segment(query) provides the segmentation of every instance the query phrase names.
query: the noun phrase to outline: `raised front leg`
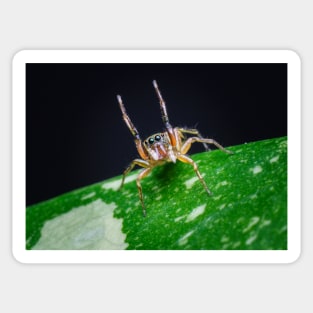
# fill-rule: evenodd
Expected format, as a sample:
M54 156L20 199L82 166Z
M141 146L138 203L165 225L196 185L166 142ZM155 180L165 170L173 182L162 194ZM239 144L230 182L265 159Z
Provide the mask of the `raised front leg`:
M175 137L175 132L173 128L169 122L168 114L167 113L165 101L164 101L160 91L157 84L156 80L153 80L153 85L154 87L160 102L160 105L162 120L169 136L171 144L174 148L176 146L177 140L176 135Z
M134 137L135 144L138 152L141 158L145 160L149 159L148 158L148 155L147 155L142 143L139 133L134 125L131 120L127 113L124 105L122 101L122 99L120 95L117 95L117 99L119 103L120 108L122 113L123 118L127 126Z

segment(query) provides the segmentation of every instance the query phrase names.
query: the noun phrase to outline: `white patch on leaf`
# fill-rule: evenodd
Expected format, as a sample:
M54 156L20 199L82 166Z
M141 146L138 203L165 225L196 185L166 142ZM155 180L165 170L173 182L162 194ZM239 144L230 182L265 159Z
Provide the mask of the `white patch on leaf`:
M183 236L178 240L178 245L184 245L188 242L188 238L191 236L194 231L191 231L189 232Z
M224 235L223 235L221 239L221 243L224 243L229 241L229 237L228 237Z
M263 220L260 224L260 228L262 228L271 224L271 220Z
M187 189L191 189L193 185L197 180L198 182L198 177L196 176L194 177L193 177L190 179L185 181L184 184L185 184Z
M239 247L241 243L242 242L239 241L235 242L232 246L233 249L235 249Z
M252 171L254 175L259 173L263 171L261 170L263 170L261 166L258 165L251 169L251 171Z
M174 221L177 222L183 219L185 216L182 216L175 218Z
M82 196L81 200L83 200L91 198L97 194L94 192L90 192L92 193L87 194L83 196Z
M219 209L222 210L225 208L226 204L223 204L219 206Z
M217 196L213 196L214 201L215 200L219 200L222 196L221 194Z
M247 244L245 245L249 245L253 243L251 242L254 242L256 240L257 236L257 235L253 235L247 239L245 243Z
M244 228L243 233L247 232L248 231L256 224L260 221L260 218L256 216L251 218L249 223L245 229Z
M252 200L257 198L257 194L253 194L250 196L250 200L251 198Z
M228 181L221 181L223 182L219 182L216 186L216 188L219 188L220 186L224 186L228 185Z
M128 244L125 242L126 236L122 231L122 219L117 219L113 217L114 209L118 206L114 203L107 204L100 199L97 199L89 204L75 208L68 212L46 222L41 231L41 237L37 243L33 248L35 250L120 250L127 248Z
M122 180L123 179L117 179L119 180L110 181L112 182L107 182L102 185L102 188L107 189L112 189L116 191L118 190L121 184ZM124 184L126 184L133 181L137 179L138 174L137 173L126 177Z
M268 161L271 163L277 162L279 160L279 156L276 156L272 158Z
M189 214L186 219L186 222L189 222L193 220L199 216L199 215L203 214L205 210L206 204L203 204L198 207L194 208Z

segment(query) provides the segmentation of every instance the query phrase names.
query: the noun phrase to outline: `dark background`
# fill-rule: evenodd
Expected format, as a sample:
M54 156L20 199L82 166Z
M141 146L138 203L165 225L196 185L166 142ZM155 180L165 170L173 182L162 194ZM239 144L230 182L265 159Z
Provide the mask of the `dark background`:
M287 135L287 64L281 64L46 64L32 64L26 65L26 201L28 205L42 201L71 190L91 184L122 173L131 160L138 156L130 133L122 119L116 96L120 94L131 118L141 135L142 139L163 129L157 97L151 82L156 79L166 104L171 124L175 126L197 127L205 138L213 138L223 145L228 146ZM194 144L190 154L203 151L202 145Z

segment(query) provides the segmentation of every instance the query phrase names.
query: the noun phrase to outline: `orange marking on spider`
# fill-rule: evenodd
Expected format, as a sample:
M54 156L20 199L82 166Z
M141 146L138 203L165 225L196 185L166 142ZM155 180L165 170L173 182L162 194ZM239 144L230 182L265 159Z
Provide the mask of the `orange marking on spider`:
M208 144L212 144L224 152L229 154L233 154L233 152L225 148L213 139L203 138L197 129L190 129L177 127L173 128L169 122L166 106L156 81L154 79L153 85L159 99L162 119L165 127L165 131L154 134L142 141L140 137L139 133L128 116L120 95L117 96L117 98L122 114L124 120L127 126L134 137L136 147L141 159L136 159L131 162L124 172L120 188L120 190L123 186L126 176L136 165L144 168L139 174L136 180L137 187L139 194L139 198L142 206L143 216L146 216L146 208L144 202L142 189L140 181L149 174L154 167L169 162L176 163L176 160L192 165L195 172L207 193L210 195L212 194L199 171L196 163L191 158L186 155L190 149L192 144L196 142L202 143L206 151L209 151ZM186 135L192 135L192 137L186 138Z

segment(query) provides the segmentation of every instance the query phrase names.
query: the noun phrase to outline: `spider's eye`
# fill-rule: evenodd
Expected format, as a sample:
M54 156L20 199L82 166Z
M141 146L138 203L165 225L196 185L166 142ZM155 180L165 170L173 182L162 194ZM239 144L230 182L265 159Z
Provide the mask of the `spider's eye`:
M152 137L148 139L149 143L152 144L154 143L154 137L153 139Z
M160 135L156 135L155 138L156 141L160 141L161 138Z

